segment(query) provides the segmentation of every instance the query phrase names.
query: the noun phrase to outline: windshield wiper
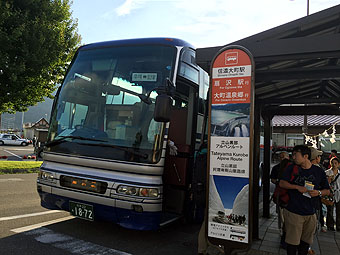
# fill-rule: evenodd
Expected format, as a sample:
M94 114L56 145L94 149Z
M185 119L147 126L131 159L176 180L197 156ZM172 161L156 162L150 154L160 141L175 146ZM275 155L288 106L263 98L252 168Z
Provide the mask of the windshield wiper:
M72 140L76 139L81 140L91 141L108 142L104 140L94 139L95 138L90 138L79 136L58 136L62 138L58 139L56 139L52 141L45 144L44 146L49 147L57 145L66 141L66 139L72 139Z
M120 146L115 145L111 144L95 143L80 143L83 145L95 146L108 147L114 148L125 151L132 154L139 156L145 159L149 156L147 154L138 152L131 149Z

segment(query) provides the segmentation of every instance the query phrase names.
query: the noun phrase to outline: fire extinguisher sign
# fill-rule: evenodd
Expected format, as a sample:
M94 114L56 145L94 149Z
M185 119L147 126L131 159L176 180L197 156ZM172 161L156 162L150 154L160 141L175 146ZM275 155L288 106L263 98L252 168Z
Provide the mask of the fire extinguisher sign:
M251 243L251 212L252 164L253 160L252 151L253 144L254 88L253 84L254 76L254 62L251 53L246 49L240 46L227 46L218 52L212 62L211 69L209 117L209 154L208 159L209 177L208 215L207 219L208 238L217 244L228 245L228 247L245 248Z

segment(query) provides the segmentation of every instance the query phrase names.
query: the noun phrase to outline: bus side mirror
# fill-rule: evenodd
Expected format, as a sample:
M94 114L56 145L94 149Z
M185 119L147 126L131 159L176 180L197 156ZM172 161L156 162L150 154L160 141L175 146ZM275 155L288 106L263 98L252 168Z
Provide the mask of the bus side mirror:
M170 121L170 112L172 104L172 99L169 95L163 94L161 94L157 96L155 104L154 116L154 120L157 122L163 122L165 123Z

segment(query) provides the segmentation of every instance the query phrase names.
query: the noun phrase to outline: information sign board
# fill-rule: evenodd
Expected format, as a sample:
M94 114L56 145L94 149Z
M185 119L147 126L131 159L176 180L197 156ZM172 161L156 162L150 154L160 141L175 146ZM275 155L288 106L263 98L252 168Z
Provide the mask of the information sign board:
M254 85L253 87L254 68L253 59L249 51L240 46L227 46L216 55L211 66L211 71L209 117L209 150L208 165L209 169L208 226L208 239L215 239L214 243L233 245L234 242L238 248L249 245L251 241L251 233L250 229L251 219L251 194L253 131Z

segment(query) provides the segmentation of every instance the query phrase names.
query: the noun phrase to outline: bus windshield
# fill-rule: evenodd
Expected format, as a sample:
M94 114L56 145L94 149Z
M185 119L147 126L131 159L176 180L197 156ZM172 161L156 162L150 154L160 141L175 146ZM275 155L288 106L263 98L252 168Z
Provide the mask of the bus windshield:
M157 94L156 89L165 86L167 78L172 80L176 54L176 47L157 45L146 45L144 46L126 46L106 48L99 48L79 51L66 77L56 100L53 110L46 149L48 151L100 158L150 163L155 163L159 161L161 152L161 146L163 138L164 124L155 122L153 118L153 113ZM62 138L62 142L55 142Z

